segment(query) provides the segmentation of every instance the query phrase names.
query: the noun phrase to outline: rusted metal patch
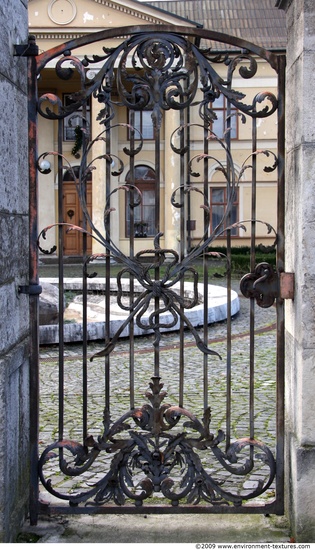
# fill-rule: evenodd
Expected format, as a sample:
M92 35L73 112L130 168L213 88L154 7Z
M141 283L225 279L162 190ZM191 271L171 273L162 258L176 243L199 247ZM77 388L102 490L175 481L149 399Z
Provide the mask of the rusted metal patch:
M288 273L284 272L280 274L280 297L283 299L287 299L294 300L295 282L295 274L293 273Z

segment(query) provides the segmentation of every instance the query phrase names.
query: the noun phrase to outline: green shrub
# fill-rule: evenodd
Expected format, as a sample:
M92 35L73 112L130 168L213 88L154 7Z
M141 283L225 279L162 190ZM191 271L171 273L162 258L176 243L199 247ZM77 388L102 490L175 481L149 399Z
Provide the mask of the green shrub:
M246 273L251 271L250 266L250 255L245 254L241 254L235 255L232 254L232 271ZM256 265L262 262L266 262L275 266L276 260L275 254L269 253L264 254L262 253L257 253L255 256L255 265Z
M248 273L252 270L250 269L251 257L251 250L249 246L241 246L237 247L231 247L231 266L232 272L237 273ZM266 247L266 250L261 249L264 247L255 247L255 265L264 262L274 265L276 264L276 254L275 250L270 250L270 247ZM214 248L209 248L208 252L218 252L226 257L227 251L226 247L212 247ZM213 260L219 260L214 255ZM224 258L221 259L224 261Z

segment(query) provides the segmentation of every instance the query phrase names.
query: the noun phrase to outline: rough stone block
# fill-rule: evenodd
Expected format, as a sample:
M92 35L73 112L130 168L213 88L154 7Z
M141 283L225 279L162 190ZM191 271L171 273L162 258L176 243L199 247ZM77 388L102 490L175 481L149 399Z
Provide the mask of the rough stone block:
M27 166L28 152L27 107L27 96L0 75L0 109L1 113L0 126L0 149L2 172L2 191L0 195L0 210L11 213L28 214L28 170Z
M28 35L28 28L27 7L24 0L1 2L0 9L0 34L1 38L0 59L0 72L10 81L15 83L17 87L26 93L27 87L27 82L26 78L27 70L27 59L13 56L15 44L23 44L27 43Z
M0 231L2 242L0 249L0 263L1 267L0 276L0 285L12 280L16 278L17 284L27 284L28 278L28 258L29 254L28 247L28 216L13 214L5 214L0 212Z
M41 281L42 292L39 298L39 325L48 325L58 323L59 307L59 289L55 286L49 283Z
M7 354L0 356L0 409L2 442L0 454L0 542L15 542L15 536L25 516L27 508L29 489L29 454L28 450L29 440L29 376L28 343L24 341L17 345L14 350Z
M298 543L307 542L312 542L315 538L314 505L314 495L312 490L315 474L315 447L299 447L294 437L291 436L288 440L287 453L288 477L286 486L290 488L290 492L287 496L290 512L291 535Z
M300 63L294 63L292 66L287 68L286 75L286 148L288 152L294 149L296 145L300 145L304 130L302 125L303 115L303 110L304 106L301 100L302 92L303 72L303 68Z
M302 352L298 351L296 359L297 359L296 366L297 371L296 380L296 393L295 397L297 410L298 412L297 416L296 435L299 445L306 446L315 446L315 434L314 430L315 420L314 391L315 393L315 367L314 362L315 348L308 348L304 345Z
M28 305L29 299L28 295L22 294L18 294L18 283L14 281L9 282L11 283L0 286L0 297L2 321L0 325L0 355L13 347L15 343L20 341L28 335L29 331L29 318Z

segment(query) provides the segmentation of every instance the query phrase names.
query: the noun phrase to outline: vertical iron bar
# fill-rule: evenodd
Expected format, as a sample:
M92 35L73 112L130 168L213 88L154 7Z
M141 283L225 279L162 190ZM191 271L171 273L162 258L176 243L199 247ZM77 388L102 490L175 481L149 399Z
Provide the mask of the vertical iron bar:
M110 274L111 268L109 250L105 250L106 255L105 260L105 341L110 342ZM105 373L105 411L110 412L110 356L107 354L104 359ZM107 203L110 193L110 173L111 167L109 162L106 162L105 204L108 209L111 206ZM108 111L105 124L105 136L106 141L105 143L106 155L110 156L110 119ZM110 227L106 229L106 241L110 241ZM109 108L107 105L107 109L109 112Z
M227 346L226 369L226 378L227 376L226 386L227 395L226 402L226 449L228 449L230 445L231 437L231 425L232 403L232 383L231 360L232 353L231 314L231 232L232 231L228 230L227 235Z
M135 356L134 333L134 319L131 319L129 326L129 371L130 393L130 407L132 410L135 406L135 391L134 387L135 383ZM130 258L134 258L135 251L134 248L134 230L135 226L134 211L134 206L133 206L136 194L135 193L134 188L131 188L129 195L129 200L132 205L129 209L130 229L129 240L130 238L129 252ZM130 150L133 151L135 147L135 133L134 129L135 121L135 115L134 111L130 111L130 122L133 129L130 132ZM134 278L133 274L129 274L129 302L131 307L134 301ZM135 168L134 155L132 155L130 159L130 171L132 184L135 185Z
M284 410L284 367L285 347L284 302L279 298L276 305L277 311L277 376L276 399L276 423L277 427L276 446L276 459L277 463L276 478L276 487L277 513L280 515L284 513L284 425L285 421ZM285 227L284 223L285 205L285 75L286 59L284 55L278 57L278 96L279 100L278 107L278 193L277 215L278 217L277 236L277 269L279 273L284 271L285 267L285 248L284 233Z
M83 269L82 278L83 290L82 307L83 311L82 320L83 339L82 346L82 388L83 396L82 419L83 443L86 439L88 430L87 422L88 410L88 391L87 368L87 262L87 236L84 232L82 235L83 257ZM80 188L80 193L82 193L85 205L87 201L87 185L86 164L86 147L87 143L86 138L86 104L83 104L82 109L82 125L84 129L82 139L82 160L80 170L79 172L80 176L79 184ZM83 211L82 224L83 229L87 229L87 220ZM81 77L81 88L84 89L84 77ZM82 180L82 176L84 173L83 182ZM83 184L83 190L81 187Z
M252 273L255 268L255 255L256 233L256 194L257 172L257 159L255 153L257 149L257 129L256 118L253 116L252 123L252 151L253 155L252 162L252 193L251 216L251 258L250 260L251 268ZM255 301L252 297L250 300L250 361L249 408L250 432L250 438L254 439L254 417L255 413L254 408L254 392L255 370L255 353L254 344L255 316ZM253 450L251 446L251 457Z
M160 154L160 127L158 122L156 118L154 120L154 130L155 152L155 173L156 177L155 196L155 235L160 234L160 201L161 199L160 194L161 190L160 173L160 161L161 163ZM154 346L154 376L159 377L160 373L160 347L159 343ZM158 263L158 256L156 254L155 280L158 281L160 278L160 269ZM159 310L159 297L155 297L155 311ZM157 326L159 322L159 316L156 316L155 319Z
M29 362L30 382L29 386L30 396L30 499L30 521L31 525L36 525L38 517L38 499L39 495L38 478L38 452L39 430L39 306L39 299L38 295L29 295L30 333L30 347ZM28 106L29 128L29 284L39 285L37 235L38 237L38 191L37 158L37 66L35 57L32 56L27 59L28 65Z
M188 223L187 234L187 254L191 251L192 247L192 243L191 226L190 222L191 220L191 197L189 191L187 194L187 219ZM190 107L189 105L186 109L187 131L187 147L188 149L187 154L187 158L190 159ZM191 183L189 170L187 176L187 187L189 187Z
M232 400L231 389L231 231L227 230L227 239L226 243L227 247L227 350L226 365L227 387L226 410L226 450L229 449L231 436L231 398ZM234 196L234 188L231 190L231 168L229 155L226 152L226 163L228 179L227 186L228 184L228 190L227 203L231 202L231 209L233 208ZM229 99L227 97L227 119L226 146L229 153L231 149L231 104ZM231 222L231 216L229 213L227 221L228 227ZM228 85L229 89L231 88L231 80Z
M184 192L185 170L185 156L181 152L180 159L180 204L182 205L180 209L180 261L183 260L185 253L185 208L184 199L185 195ZM180 331L179 338L180 342L179 351L179 406L183 407L184 403L184 327L184 323L183 319L180 319ZM180 135L180 150L183 152L185 140L184 131L182 131ZM180 295L183 300L184 297L184 279L180 279ZM182 129L184 126L184 110L180 109L180 125ZM184 313L184 307L181 306L182 313Z
M204 295L203 324L203 337L205 345L208 346L208 278L207 251L204 252L203 259L203 273ZM209 135L209 129L205 124L204 129L204 172L203 176L204 182L204 186L203 191L205 199L205 203L208 204L209 193L208 184L209 186L208 177L208 156L209 143L208 139ZM208 406L208 358L207 354L203 354L203 404L205 410ZM206 213L204 216L204 230L205 238L206 240L209 229L206 222ZM207 120L206 116L204 120Z
M59 428L59 440L62 440L64 436L64 227L61 225L58 226L58 261L59 291L59 385L58 394L59 404L58 402L59 412L58 422ZM63 121L59 119L58 122L58 201L58 220L59 224L63 224L63 169L62 150L63 132L62 134L63 125ZM60 448L59 458L61 461L62 455L62 451Z

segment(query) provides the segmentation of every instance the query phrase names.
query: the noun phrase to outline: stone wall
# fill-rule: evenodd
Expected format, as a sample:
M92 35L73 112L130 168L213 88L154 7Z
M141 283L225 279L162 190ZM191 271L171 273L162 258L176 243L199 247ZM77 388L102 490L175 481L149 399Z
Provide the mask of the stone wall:
M278 0L277 6L286 10L288 31L286 93L286 255L286 271L295 272L295 301L286 303L286 434L287 510L289 511L292 535L298 542L315 542L315 517L314 494L315 466L315 278L314 258L315 238L315 99L314 91L315 81L315 0Z
M1 435L0 456L0 542L13 542L19 527L25 516L28 501L29 469L29 446L28 442L29 420L29 391L28 334L29 330L28 297L17 293L18 286L27 284L28 278L28 176L27 121L27 59L13 57L14 44L27 42L28 29L27 10L27 0L7 0L0 3L0 166L1 191L0 196L0 297L1 311L0 334L0 431Z

